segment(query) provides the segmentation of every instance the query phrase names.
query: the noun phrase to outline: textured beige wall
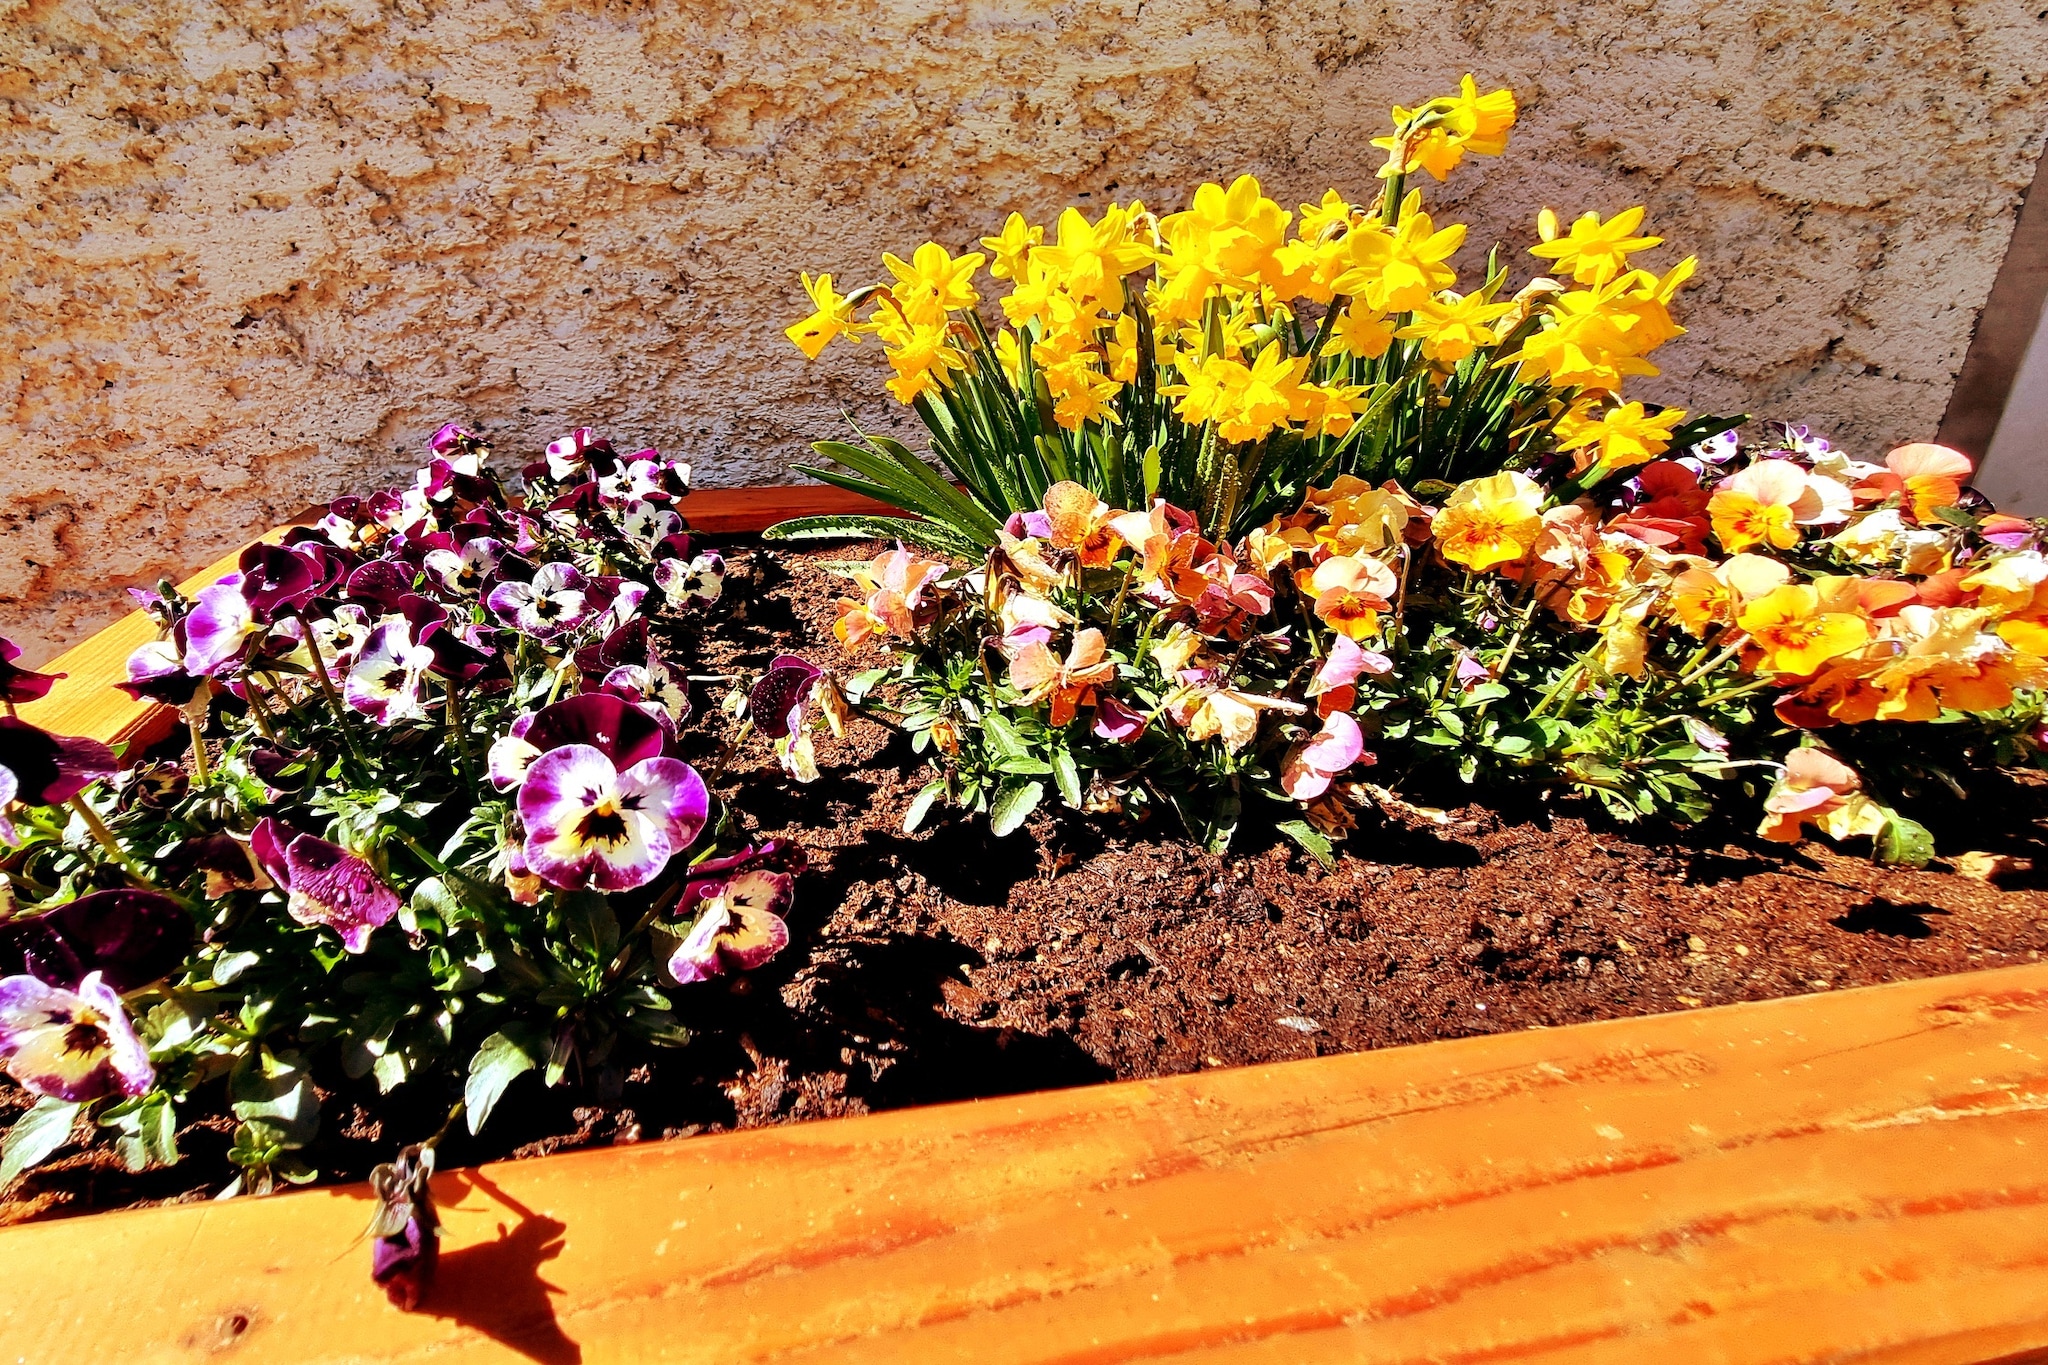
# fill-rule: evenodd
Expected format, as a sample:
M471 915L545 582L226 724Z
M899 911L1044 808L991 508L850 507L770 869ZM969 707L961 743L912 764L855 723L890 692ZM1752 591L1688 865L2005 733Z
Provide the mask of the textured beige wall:
M521 454L575 422L686 452L707 484L773 481L805 440L836 432L841 408L887 423L871 346L807 368L777 333L796 313L799 266L866 275L880 250L932 236L958 246L1013 207L1034 215L1131 196L1177 208L1194 182L1250 169L1289 204L1332 184L1367 197L1386 105L1446 88L1465 69L1519 90L1526 112L1508 157L1462 173L1438 199L1470 215L1476 240L1525 240L1534 209L1650 205L1655 223L1705 260L1656 396L1816 421L1870 446L1934 430L2048 124L2048 22L2018 0L1558 0L1550 6L1311 0L1128 0L1098 5L868 0L836 4L507 0L0 0L0 628L43 656L120 611L119 586L201 561L304 504L395 476L437 421L462 417Z

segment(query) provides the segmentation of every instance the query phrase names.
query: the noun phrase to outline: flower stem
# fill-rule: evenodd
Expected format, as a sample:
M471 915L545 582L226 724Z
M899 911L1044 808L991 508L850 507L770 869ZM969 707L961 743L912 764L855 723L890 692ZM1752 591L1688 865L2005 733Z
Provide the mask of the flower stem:
M459 764L466 777L474 765L463 721L463 714L453 678L443 678L446 701L446 719L451 742L457 753Z
M68 803L79 816L95 839L110 856L117 862L134 882L146 889L156 889L154 884L141 867L121 844L112 831L81 794L71 796Z
M320 689L334 716L342 739L349 754L359 767L364 764L363 756L356 743L346 710L336 689L319 646L313 625L302 608L295 613L304 631L308 652L313 662L315 675Z
M195 781L203 785L210 781L211 771L207 755L205 732L206 714L188 709L186 715L190 736Z

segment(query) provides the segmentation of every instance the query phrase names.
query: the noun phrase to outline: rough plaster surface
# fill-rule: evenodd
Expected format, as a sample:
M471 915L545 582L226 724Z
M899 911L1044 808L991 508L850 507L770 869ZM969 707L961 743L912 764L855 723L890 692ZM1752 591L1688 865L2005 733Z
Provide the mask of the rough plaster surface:
M307 503L397 476L438 421L461 417L521 455L577 422L687 453L706 484L774 481L806 440L836 433L843 409L876 426L897 422L870 346L807 367L778 331L797 314L800 265L855 280L928 234L959 248L1013 207L1043 219L1068 202L1181 206L1194 183L1251 169L1290 205L1331 184L1367 198L1386 106L1446 89L1463 70L1518 88L1526 111L1507 158L1463 171L1435 201L1470 217L1474 242L1528 242L1534 210L1650 204L1653 222L1705 264L1653 396L1816 421L1870 447L1935 429L2048 125L2048 20L2016 0L1565 0L1449 6L1401 0L1152 0L1050 5L1015 0L557 2L553 0L0 0L0 627L42 658L121 611L120 586L195 565Z

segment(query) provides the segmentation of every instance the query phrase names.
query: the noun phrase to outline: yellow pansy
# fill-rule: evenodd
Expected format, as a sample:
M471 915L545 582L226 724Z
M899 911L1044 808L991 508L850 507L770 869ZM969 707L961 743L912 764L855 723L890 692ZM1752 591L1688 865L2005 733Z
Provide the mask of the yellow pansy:
M1846 612L1824 612L1819 590L1804 584L1786 584L1745 605L1736 620L1739 627L1748 634L1759 655L1758 662L1762 670L1783 675L1804 677L1817 671L1825 662L1860 648L1870 640L1870 627L1862 617Z
M1478 572L1525 556L1542 531L1543 488L1523 474L1509 471L1459 484L1433 519L1431 530L1445 559Z

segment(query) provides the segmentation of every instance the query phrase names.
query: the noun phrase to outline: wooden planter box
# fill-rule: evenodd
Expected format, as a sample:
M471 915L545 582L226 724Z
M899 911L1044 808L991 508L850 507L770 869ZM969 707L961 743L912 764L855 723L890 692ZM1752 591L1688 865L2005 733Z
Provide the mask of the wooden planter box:
M2048 1361L2048 964L1798 998L655 1143L449 1172L434 1182L446 1219L440 1278L420 1313L400 1314L369 1281L365 1187L84 1217L0 1230L0 1357L25 1361L320 1360L1224 1362L1363 1361ZM24 714L49 728L110 739L147 734L153 716L106 686L151 627L139 616L111 627L57 661L73 677ZM809 488L698 492L688 506L700 530L747 532L799 511L850 510L855 500Z

